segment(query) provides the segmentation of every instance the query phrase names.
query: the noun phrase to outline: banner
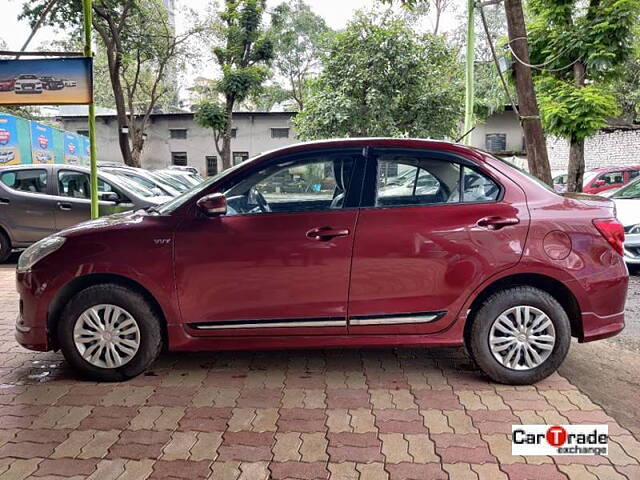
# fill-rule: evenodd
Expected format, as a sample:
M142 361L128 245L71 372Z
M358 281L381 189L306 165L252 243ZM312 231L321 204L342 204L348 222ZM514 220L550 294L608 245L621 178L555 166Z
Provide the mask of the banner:
M52 127L36 122L31 122L31 137L32 159L32 163L55 163L54 142L53 138L54 134Z
M69 58L28 60L0 60L0 105L48 105L71 104L90 104L92 100L92 58L73 57Z
M71 165L82 165L82 141L79 135L74 133L64 132L64 144L63 163Z
M0 115L0 166L18 164L22 162L18 140L17 127L16 118L10 115Z

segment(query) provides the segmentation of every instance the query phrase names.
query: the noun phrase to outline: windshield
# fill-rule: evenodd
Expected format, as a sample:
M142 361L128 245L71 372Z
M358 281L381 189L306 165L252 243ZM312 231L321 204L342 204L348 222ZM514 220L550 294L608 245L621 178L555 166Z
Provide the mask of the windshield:
M226 176L232 173L245 164L244 163L240 163L220 173L205 180L196 186L162 205L156 209L161 214L167 214L172 212L183 205L188 201L207 189L211 185Z
M638 179L626 186L618 190L611 198L618 199L631 199L640 198L640 179Z

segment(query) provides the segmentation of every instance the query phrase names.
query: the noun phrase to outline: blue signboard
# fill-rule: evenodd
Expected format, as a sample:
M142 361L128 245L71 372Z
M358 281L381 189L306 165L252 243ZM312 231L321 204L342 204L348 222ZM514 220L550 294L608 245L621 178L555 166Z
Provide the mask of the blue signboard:
M92 100L92 58L73 57L69 58L26 60L0 60L0 104L9 105L25 105L90 104Z
M17 132L17 125L16 118L10 115L0 115L0 166L17 164L21 163L21 159L19 143L19 138Z
M53 133L53 128L38 122L31 122L31 139L32 159L33 163L55 163L55 159Z

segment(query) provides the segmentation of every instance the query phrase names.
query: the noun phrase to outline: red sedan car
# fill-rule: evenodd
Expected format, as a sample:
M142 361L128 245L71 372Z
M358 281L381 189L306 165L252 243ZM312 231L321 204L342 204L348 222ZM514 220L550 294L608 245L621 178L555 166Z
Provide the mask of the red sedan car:
M449 143L406 139L350 139L301 144L270 152L232 168L162 206L89 221L45 239L28 248L19 259L16 279L21 300L16 337L22 345L35 350L61 349L69 363L96 380L121 380L141 374L156 358L163 347L175 351L343 347L465 346L482 370L495 381L516 384L534 383L555 371L567 353L572 335L582 342L613 336L623 329L628 273L622 258L623 228L616 220L611 200L583 195L562 196L517 169L481 151Z

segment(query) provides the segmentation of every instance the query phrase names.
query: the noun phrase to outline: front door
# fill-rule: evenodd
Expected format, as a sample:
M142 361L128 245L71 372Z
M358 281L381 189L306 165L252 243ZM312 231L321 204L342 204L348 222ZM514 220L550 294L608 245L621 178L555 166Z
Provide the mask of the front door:
M276 159L237 176L219 190L227 196L228 210L226 215L212 218L197 215L183 222L176 230L175 239L176 280L183 321L201 334L225 335L336 334L345 333L351 256L358 209L351 206L356 197L352 177L363 162L359 151L342 151Z
M353 334L412 334L431 333L441 330L453 321L469 294L488 277L517 263L521 256L528 227L528 213L523 192L513 183L508 190L499 182L511 182L505 177L497 180L473 165L441 153L385 150L372 152L368 162L363 199L364 204L359 216L354 249L349 310L349 332Z

